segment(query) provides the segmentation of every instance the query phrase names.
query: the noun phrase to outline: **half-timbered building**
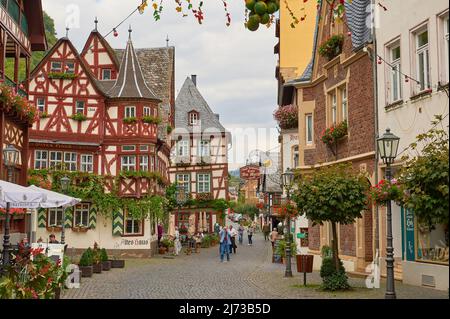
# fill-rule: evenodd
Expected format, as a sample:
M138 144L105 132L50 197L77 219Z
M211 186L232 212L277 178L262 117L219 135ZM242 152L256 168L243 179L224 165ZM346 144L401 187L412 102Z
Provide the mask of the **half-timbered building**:
M175 141L171 159L170 180L184 186L184 191L189 204L175 211L170 220L170 232L174 231L175 225L180 229L186 229L188 233L192 234L199 231L209 233L213 231L213 225L217 222L222 222L224 212L212 207L214 202L221 199L229 201L228 186L228 147L231 142L231 135L222 125L219 120L219 115L214 113L197 88L196 77L195 75L186 79L177 97L175 105L175 129L172 136Z
M164 195L165 187L169 182L168 172L170 151L170 136L168 126L173 127L174 91L174 47L135 50L131 38L131 32L125 49L114 50L95 28L91 33L80 55L67 37L60 39L32 73L30 88L30 97L38 106L41 117L30 132L29 168L33 170L68 171L74 177L89 174L103 176L106 193L115 193L119 197L137 201L152 195ZM156 250L156 221L148 219L135 220L125 207L119 207L107 218L99 214L95 201L87 199L65 215L65 221L61 210L41 210L38 214L36 237L46 239L51 232L59 232L64 223L66 230L66 241L75 254L96 242L114 254L130 256L152 256Z
M30 72L31 55L33 51L44 51L48 48L45 35L41 0L31 1L1 0L0 5L0 136L1 140L0 147L0 179L8 180L7 170L3 162L3 149L9 145L14 146L19 152L18 160L15 164L10 181L22 185L26 185L27 173L27 164L26 159L29 153L28 146L29 129L34 119L33 112L28 105L25 109L28 87L28 80ZM13 245L28 233L30 224L26 214L16 214L11 217L10 232L10 240ZM5 226L3 222L4 218L0 212L0 233L2 233ZM20 100L16 100L16 95L20 95Z

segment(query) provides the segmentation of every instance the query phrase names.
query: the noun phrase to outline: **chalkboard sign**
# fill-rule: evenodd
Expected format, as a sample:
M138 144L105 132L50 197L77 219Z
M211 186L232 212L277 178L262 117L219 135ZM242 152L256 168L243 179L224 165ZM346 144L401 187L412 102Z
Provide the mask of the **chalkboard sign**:
M276 239L274 244L273 257L273 262L276 263L282 263L282 259L281 255L278 254L278 249L280 241L279 239Z

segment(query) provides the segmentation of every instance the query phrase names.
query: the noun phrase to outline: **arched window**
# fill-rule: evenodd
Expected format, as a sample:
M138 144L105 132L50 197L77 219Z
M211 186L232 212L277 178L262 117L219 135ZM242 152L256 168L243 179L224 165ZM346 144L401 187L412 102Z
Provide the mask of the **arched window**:
M296 145L292 147L292 168L295 168L299 166L299 147L300 146Z

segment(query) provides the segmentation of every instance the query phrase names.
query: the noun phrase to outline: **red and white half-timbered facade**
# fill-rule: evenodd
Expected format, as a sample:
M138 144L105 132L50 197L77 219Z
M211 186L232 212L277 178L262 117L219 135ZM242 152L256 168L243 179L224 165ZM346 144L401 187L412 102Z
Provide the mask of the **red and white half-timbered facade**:
M43 170L43 169L90 173L104 176L106 192L116 192L119 196L137 200L148 195L163 195L169 180L168 172L170 151L168 136L159 134L161 126L171 124L161 120L168 117L162 106L167 100L166 96L171 97L174 78L173 60L159 60L158 70L169 73L163 83L153 83L152 68L143 70L144 58L138 57L131 41L131 31L125 50L113 50L98 31L94 29L89 36L81 55L67 38L60 39L32 73L29 98L35 102L41 113L41 117L30 132L30 150L28 158L29 169ZM131 256L149 256L154 254L157 240L155 220L135 220L123 209L118 207L111 221L97 214L95 203L85 202L75 207L71 217L65 219L66 241L77 252L96 243L114 253ZM38 224L36 237L45 239L52 232L58 231L58 225L62 225L61 216L57 211L38 212ZM173 47L166 47L167 55L174 59ZM89 228L86 232L75 231L80 224ZM155 50L145 48L149 60ZM153 89L157 84L160 88L157 95ZM162 86L166 95L160 98Z

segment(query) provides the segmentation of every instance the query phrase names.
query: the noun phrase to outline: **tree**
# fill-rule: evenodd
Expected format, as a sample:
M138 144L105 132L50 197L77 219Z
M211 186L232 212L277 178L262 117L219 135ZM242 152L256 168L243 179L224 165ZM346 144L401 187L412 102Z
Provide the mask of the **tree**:
M427 132L417 136L417 142L411 144L410 148L416 152L416 156L412 157L408 156L402 158L407 161L400 171L399 180L405 190L402 202L403 206L413 211L419 222L431 226L437 224L448 224L449 220L449 137L445 130L433 128ZM436 121L432 124L436 124L442 120L442 117L437 116ZM423 145L421 152L419 152L419 147Z
M318 224L322 225L325 222L331 222L333 241L332 246L334 263L336 271L340 269L340 262L338 253L337 230L337 224L351 224L355 222L355 219L362 217L361 213L367 206L368 201L367 192L369 184L367 180L363 175L355 173L352 168L351 164L341 164L332 166L317 168L312 175L306 176L300 180L298 190L294 193L293 198L297 205L298 210L306 215L307 218L313 222L313 225Z

